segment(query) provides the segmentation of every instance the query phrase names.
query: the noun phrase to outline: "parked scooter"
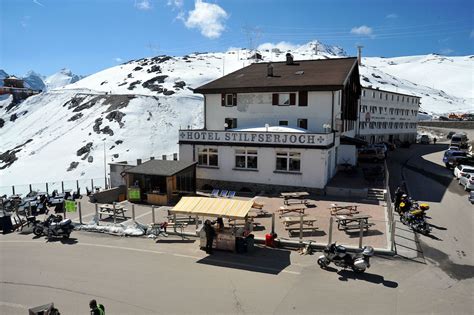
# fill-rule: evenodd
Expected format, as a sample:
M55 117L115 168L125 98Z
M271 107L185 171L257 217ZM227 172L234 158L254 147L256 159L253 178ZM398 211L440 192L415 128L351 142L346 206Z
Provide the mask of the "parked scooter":
M324 255L320 256L317 261L319 266L322 268L327 268L331 262L337 266L343 268L351 268L355 272L361 273L370 267L370 257L374 255L374 249L370 246L365 246L361 252L353 254L348 253L345 247L340 245L336 245L336 243L333 243L326 246L326 247L323 251Z
M70 219L63 219L61 215L56 215L52 214L46 218L44 222L40 222L38 219L33 222L33 232L36 236L40 236L44 235L50 237L54 236L55 237L60 237L69 238L71 233L74 228Z

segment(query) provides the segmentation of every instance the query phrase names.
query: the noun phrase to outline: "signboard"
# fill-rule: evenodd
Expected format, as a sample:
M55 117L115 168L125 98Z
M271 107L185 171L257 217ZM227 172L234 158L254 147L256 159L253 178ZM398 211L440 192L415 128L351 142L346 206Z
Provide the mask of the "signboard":
M128 188L128 200L133 201L140 201L141 199L141 195L140 188Z
M76 202L71 200L65 200L65 211L68 212L75 212L77 211Z
M326 146L332 144L333 137L333 133L294 133L272 132L223 131L191 131L185 130L179 132L179 140L183 142L189 141L207 143L226 143L253 144L264 145L307 146Z

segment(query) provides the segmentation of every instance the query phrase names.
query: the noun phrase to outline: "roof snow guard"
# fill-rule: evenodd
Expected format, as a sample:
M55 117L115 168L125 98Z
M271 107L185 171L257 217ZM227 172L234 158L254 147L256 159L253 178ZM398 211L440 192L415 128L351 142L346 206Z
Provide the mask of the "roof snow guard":
M357 66L357 57L351 57L349 58L340 58L313 60L293 61L289 65L287 61L279 62L272 62L272 75L268 75L268 71L269 63L255 63L215 80L195 89L195 93L207 94L233 92L233 93L254 92L280 92L300 90L312 91L323 90L339 90L344 86L353 69Z

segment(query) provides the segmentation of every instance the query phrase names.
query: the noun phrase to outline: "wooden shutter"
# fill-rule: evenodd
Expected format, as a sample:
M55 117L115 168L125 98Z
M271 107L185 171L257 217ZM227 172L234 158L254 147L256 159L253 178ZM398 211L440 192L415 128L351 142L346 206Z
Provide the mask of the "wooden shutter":
M279 98L277 93L273 93L272 96L272 105L278 105L279 101Z
M290 93L290 105L296 105L296 93Z
M233 100L233 106L237 106L237 94L235 93L232 94Z
M225 105L226 100L226 98L225 100L226 96L223 92L221 95L221 106L225 106L226 104Z
M300 91L299 94L299 106L308 106L308 92L306 91Z

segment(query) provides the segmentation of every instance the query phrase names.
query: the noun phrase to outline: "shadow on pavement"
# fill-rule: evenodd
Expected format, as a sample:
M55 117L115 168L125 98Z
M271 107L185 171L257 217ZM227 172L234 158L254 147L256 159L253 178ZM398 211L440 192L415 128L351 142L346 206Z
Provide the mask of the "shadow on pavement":
M290 265L290 251L278 249L271 249L263 247L255 247L251 253L239 254L220 251L214 251L214 254L197 261L197 263L216 266L220 267L237 269L255 272L277 275Z
M185 239L179 238L181 239L158 239L157 238L156 243L183 243L181 244L188 243L194 243L197 241L193 239Z
M386 287L391 288L396 288L398 287L398 283L393 281L385 280L383 276L378 275L369 273L356 273L352 271L346 270L340 270L340 271L336 273L341 277L337 278L341 281L348 281L349 279L356 280L363 280L372 283L377 284L381 284Z
M78 240L75 238L69 238L55 237L48 238L46 238L46 242L59 242L63 244L69 245L73 245L78 243Z

